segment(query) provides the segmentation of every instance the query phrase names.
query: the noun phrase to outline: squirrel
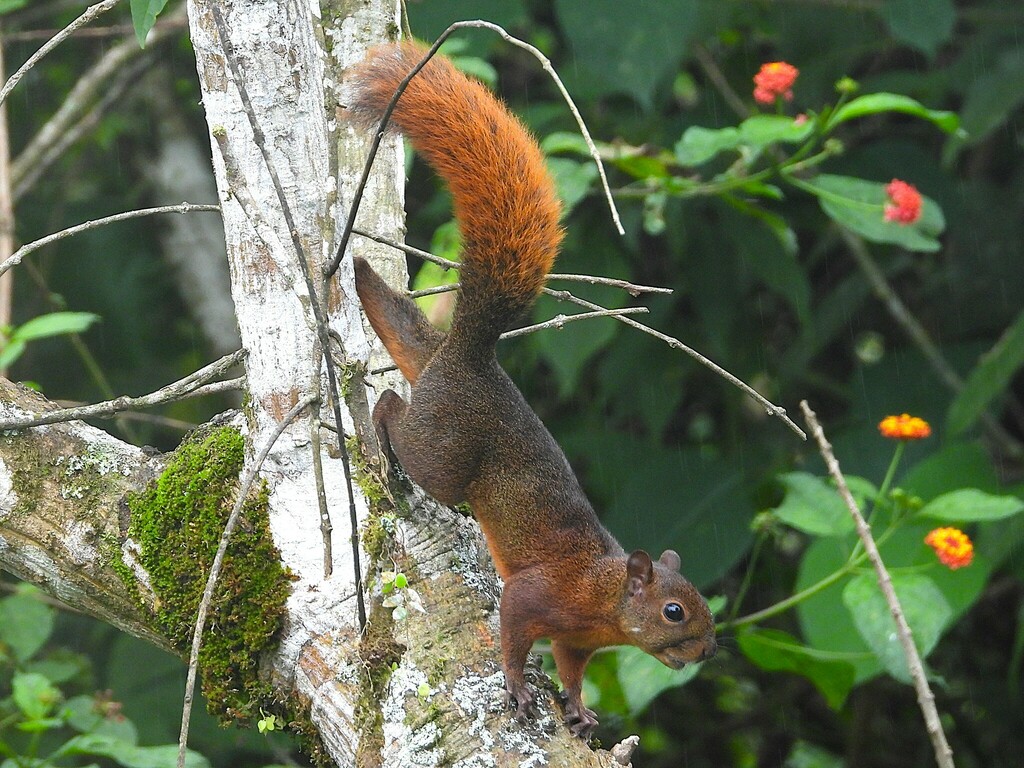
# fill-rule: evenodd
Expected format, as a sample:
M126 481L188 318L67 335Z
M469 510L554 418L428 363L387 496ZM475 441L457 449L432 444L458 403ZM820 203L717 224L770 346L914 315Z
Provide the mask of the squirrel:
M656 561L642 549L627 554L598 518L561 449L497 361L495 348L500 334L531 307L555 259L563 234L559 221L561 208L539 146L522 124L484 86L460 73L448 60L435 55L410 82L393 112L391 120L448 185L463 242L460 287L449 333L434 329L411 299L390 289L363 258L354 259L357 293L371 325L412 387L409 404L392 390L383 391L371 415L377 433L410 478L442 504L468 503L479 523L504 586L500 602L500 640L508 700L521 721L536 714L533 694L524 678L524 667L533 641L547 636L564 690L565 719L572 732L586 740L597 723L595 713L582 704L583 671L595 649L623 643L639 647L673 669L710 658L717 650L713 618L703 597L679 572L679 555L668 549ZM427 53L420 44L409 42L378 47L346 77L347 108L355 124L375 129L398 85Z

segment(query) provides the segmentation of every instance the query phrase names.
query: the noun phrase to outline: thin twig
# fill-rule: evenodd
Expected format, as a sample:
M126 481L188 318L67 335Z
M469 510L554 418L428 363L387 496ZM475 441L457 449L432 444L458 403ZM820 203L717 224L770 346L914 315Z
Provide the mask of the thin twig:
M333 415L338 428L337 441L342 462L344 477L349 496L349 509L357 614L360 630L366 629L366 618L358 535L358 515L348 449L342 419L340 390L337 373L330 352L330 340L327 321L306 258L299 231L294 222L284 189L272 160L241 74L225 20L217 2L212 2L209 7L217 28L227 65L252 132L253 140L260 152L272 181L279 204L294 247L296 259L306 286L317 335L323 353ZM313 386L320 386L318 379Z
M228 543L239 518L250 489L262 464L279 437L294 419L317 398L313 395L307 395L292 408L275 428L243 473L237 498L223 530L198 609L193 635L183 704L181 729L179 737L178 768L184 768L191 710L203 631L213 594L222 566Z
M12 178L10 142L7 108L5 104L0 103L0 258L5 258L15 250L15 237L14 200L12 190ZM6 327L11 325L13 314L13 275L0 275L0 326ZM5 65L4 41L0 37L0 78L4 77ZM7 370L0 370L0 375L7 376ZM0 31L3 31L2 18L0 18Z
M120 0L102 0L102 2L92 5L76 19L42 45L6 82L0 92L0 103L4 102L12 90L35 64L78 29L115 6Z
M480 20L457 22L448 27L435 41L421 60L399 84L383 113L377 129L371 142L363 172L354 194L345 227L342 232L336 255L325 271L329 277L337 271L355 227L355 221L373 163L386 132L387 126L398 102L410 82L437 52L446 39L457 30L465 28L482 28L492 30L508 42L531 53L553 80L577 122L597 167L615 227L620 235L625 234L614 200L611 194L602 160L587 127L570 95L548 59L535 47L511 35L499 25Z
M409 291L405 294L410 298L415 299L434 295L452 292L459 290L462 285L459 283L453 283L449 284L437 286L431 288Z
M310 441L315 490L317 496L322 544L323 575L326 580L333 574L333 542L332 538L333 526L327 501L321 453L321 439L320 434L321 424L320 413L322 405L318 397L313 405L310 423ZM324 354L318 343L314 345L312 380L319 382L320 380Z
M78 29L72 34L77 39L111 37L131 35L134 40L135 32L132 24L122 24L86 29ZM50 39L60 30L50 29L33 29L4 33L4 39L9 42L21 42ZM162 19L151 28L150 34L147 38L147 48L152 45L154 33L166 31L182 31L188 28L187 20L183 17L177 20L171 20L169 13L167 20Z
M547 280L558 280L608 286L622 289L634 296L646 293L667 294L674 294L674 289L665 287L641 285L618 279L598 276L555 273L551 273L547 275ZM460 262L452 261L423 250L377 235L355 228L352 233L430 262L447 269L456 269L460 268Z
M843 227L838 227L839 231L853 259L867 279L875 295L898 326L902 329L921 352L941 382L954 393L960 393L964 387L964 381L944 357L938 346L889 283L882 269L872 257L868 248L861 237ZM1019 441L1006 431L999 422L986 412L981 415L980 419L986 431L1009 456L1020 456L1024 451ZM1011 406L1020 409L1020 405L1010 395Z
M733 111L742 119L750 117L751 111L748 106L732 87L728 80L719 68L712 55L704 45L698 43L693 46L692 50L695 58L707 77L712 83Z
M529 334L534 332L551 328L561 329L566 324L575 321L599 317L617 317L630 314L644 314L650 311L645 307L630 307L619 309L603 309L569 315L560 314L549 320L503 333L499 338L504 339L513 338Z
M50 411L33 416L0 420L0 430L20 429L89 418L101 418L110 417L123 411L143 409L166 403L228 390L239 390L243 384L243 379L239 378L211 383L207 383L241 362L245 356L245 352L240 350L223 357L182 379L147 395L135 397L123 396L99 403Z
M687 345L676 339L653 329L628 317L616 316L617 320L637 330L644 332L685 353L756 400L765 409L768 414L779 418L802 439L806 441L806 435L789 417L783 407L774 404L740 379ZM543 292L560 300L566 300L589 309L595 310L604 309L598 305L575 296L565 291L560 291L544 288Z
M854 520L857 532L869 560L873 565L880 588L896 624L898 637L904 652L919 704L933 748L938 765L942 768L954 768L952 753L943 730L932 692L927 681L922 661L913 640L912 634L892 584L891 579L873 538L870 529L850 491L837 460L818 420L806 401L801 401L800 405L809 428L819 447L820 452L837 487L838 492Z
M746 383L679 340L657 331L620 313L611 316L637 330L644 332L689 355L697 361L737 387L764 407L768 414L779 418L802 439L806 439L805 433L789 418L785 409L772 403ZM431 253L362 232L355 232L360 235L447 268L459 269L460 264L443 258ZM544 288L543 292L561 301L569 301L593 311L606 311L604 307L577 297L567 291ZM371 374L394 370L391 367L369 370Z
M187 23L185 3L169 12L151 31L147 39L147 47L142 50L129 26L130 37L112 46L80 76L57 110L33 135L15 159L12 168L16 200L24 194L61 154L62 150L73 143L95 124L111 105L117 102L125 88L140 81L139 72L154 62L156 47ZM173 21L176 26L163 23ZM79 30L79 34L92 30Z
M547 280L557 280L607 286L619 288L636 297L642 294L652 293L657 294L670 295L674 293L674 289L666 287L641 285L618 279L605 277L579 274L557 273L552 273L547 276Z
M166 213L187 213L207 211L219 211L221 206L214 204L195 204L184 202L177 205L161 206L124 212L99 219L91 220L57 232L22 246L8 258L0 264L0 275L20 263L25 256L53 242L73 236L85 231L104 226L108 224L134 218Z

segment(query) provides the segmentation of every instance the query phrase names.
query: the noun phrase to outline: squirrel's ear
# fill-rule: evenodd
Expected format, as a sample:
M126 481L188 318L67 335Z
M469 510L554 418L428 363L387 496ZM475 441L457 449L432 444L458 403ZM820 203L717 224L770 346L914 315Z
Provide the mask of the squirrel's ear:
M659 562L671 570L678 572L681 565L680 557L674 550L668 549L664 551L659 559Z
M643 592L646 585L650 583L653 577L653 564L649 554L643 550L636 550L629 555L627 562L627 574L629 595L636 596Z

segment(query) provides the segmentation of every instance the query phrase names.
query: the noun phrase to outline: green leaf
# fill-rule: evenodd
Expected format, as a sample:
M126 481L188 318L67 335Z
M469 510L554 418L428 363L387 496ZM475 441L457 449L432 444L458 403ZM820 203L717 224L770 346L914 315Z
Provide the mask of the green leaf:
M591 157L590 151L585 139L581 134L573 132L554 132L544 137L540 144L543 151L547 154L566 152L574 153L587 158Z
M723 220L724 232L735 244L738 253L743 259L744 266L752 272L768 287L788 301L802 325L810 322L811 310L811 291L806 271L798 261L796 237L786 220L742 199L727 195L725 200L730 206L759 223L752 225L734 216Z
M36 339L58 335L83 332L100 319L98 315L85 312L55 312L33 318L15 329L12 334L12 339L28 342Z
M843 704L854 683L855 673L853 665L839 658L841 654L816 650L803 645L792 636L782 631L767 629L759 629L742 633L737 638L740 649L753 662L764 670L793 672L808 678L823 695L831 708L838 710Z
M680 670L673 670L639 649L628 646L617 648L613 651L617 658L617 673L629 713L635 716L639 714L661 693L670 688L681 686L696 676L701 664L689 664Z
M956 20L956 11L952 0L886 0L878 10L894 38L912 45L930 56L934 55L938 47L951 38Z
M698 0L666 0L645 5L641 14L633 4L614 0L590 0L584 4L576 0L556 0L554 7L559 24L569 41L577 76L571 84L574 96L578 98L619 93L635 98L646 110L652 107L656 88L663 79L673 74L686 52L687 30L695 29L699 7Z
M458 261L460 257L461 239L456 221L450 220L436 229L431 241L431 252L453 261ZM450 323L455 297L455 292L430 294L416 299L416 303L434 324L445 327ZM431 262L424 262L414 277L411 286L413 290L424 290L458 282L459 274L458 269L447 269Z
M895 621L875 579L875 574L856 575L843 590L843 601L850 613L858 631L892 677L904 683L910 683L909 670L903 648L898 638ZM891 581L921 657L925 658L935 646L954 612L943 594L930 578L916 573L891 573Z
M842 536L851 532L854 527L852 518L836 489L818 477L805 472L792 472L780 476L780 480L784 486L786 491L782 504L774 509L774 514L786 524L810 534L824 536Z
M1024 55L1019 52L1014 56L1003 56L993 69L982 73L968 87L961 110L961 125L967 135L964 142L953 141L947 151L958 151L962 146L981 143L995 130L1005 125L1010 116L1015 114L1024 100Z
M941 248L937 238L945 228L945 221L941 210L935 202L927 197L923 198L922 215L918 221L908 225L886 221L884 217L884 207L889 200L885 190L886 184L837 175L821 174L812 180L801 182L800 186L818 196L821 207L833 220L872 242L896 244L909 250L931 252Z
M63 714L69 726L82 733L95 733L104 735L126 743L136 744L138 739L135 727L131 720L118 716L105 716L95 696L81 695L68 699L63 708ZM115 713L120 705L114 702Z
M598 175L598 171L593 161L581 162L566 158L555 158L549 157L546 162L555 182L557 192L563 204L563 217L568 215L572 210L589 192L594 181Z
M929 109L913 98L900 94L881 92L857 97L841 107L829 119L829 127L857 118L887 112L897 112L921 118L930 121L947 133L956 133L960 130L958 116L953 112Z
M24 663L38 652L46 642L53 630L54 618L54 610L32 595L38 593L31 588L0 600L0 642L8 646L18 662Z
M88 673L91 668L91 664L88 658L65 648L58 648L41 659L30 660L23 665L23 672L37 672L44 675L54 684L61 684Z
M843 759L810 742L798 740L794 745L784 764L785 768L843 768L846 764Z
M936 498L927 504L917 513L918 517L933 519L948 522L984 522L1009 518L1024 511L1024 501L1014 496L989 494L974 488L965 488L946 493Z
M145 47L146 37L154 25L158 16L166 4L168 0L131 0L130 7L134 27L140 47Z
M0 15L3 15L19 9L23 7L27 4L28 0L0 0Z
M743 121L739 126L740 142L751 148L755 153L759 153L772 144L781 143L792 144L804 142L810 137L814 129L813 121L809 120L799 123L794 118L780 115L756 115Z
M22 355L26 347L26 342L19 340L11 340L0 353L0 369L8 368Z
M149 747L140 747L104 734L82 734L71 739L54 753L54 757L84 755L106 757L127 768L176 768L178 745L169 745ZM185 764L189 768L209 768L209 762L199 753L187 750Z
M642 179L654 178L661 179L666 178L670 175L662 159L645 155L630 155L614 159L614 165L619 169L635 178Z
M944 445L935 453L911 467L899 482L899 486L908 492L927 501L949 491L969 487L992 491L998 490L999 484L990 457L984 448L976 443L954 441Z
M47 717L61 697L60 691L51 684L49 680L39 673L16 673L11 681L12 697L15 704L29 720L38 720Z
M947 415L947 425L951 435L958 436L972 426L994 400L1008 390L1011 379L1024 364L1024 312L1022 312L991 349L983 355L968 377L963 388L952 402Z
M692 126L685 131L681 139L675 144L674 151L677 161L684 166L695 166L700 165L710 160L721 152L736 149L740 143L740 133L735 127L728 127L720 129L710 129L699 126Z

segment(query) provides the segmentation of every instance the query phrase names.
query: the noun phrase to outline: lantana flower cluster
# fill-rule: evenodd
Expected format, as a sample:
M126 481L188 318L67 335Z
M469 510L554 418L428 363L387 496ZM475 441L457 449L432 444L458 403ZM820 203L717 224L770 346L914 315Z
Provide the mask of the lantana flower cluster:
M790 102L793 97L792 87L799 74L799 70L789 63L782 61L764 63L753 79L755 86L753 94L755 100L759 103L769 105L775 103L778 97Z
M893 179L886 187L886 192L889 198L890 202L885 205L884 212L884 220L906 225L914 223L920 218L922 210L922 196L913 185L898 179Z
M902 440L913 440L927 438L931 433L931 427L924 419L904 413L900 415L891 415L884 418L878 425L880 433L887 438Z
M970 538L962 531L954 527L940 527L929 532L924 539L925 544L933 548L941 563L953 570L970 565L974 556L974 547Z

